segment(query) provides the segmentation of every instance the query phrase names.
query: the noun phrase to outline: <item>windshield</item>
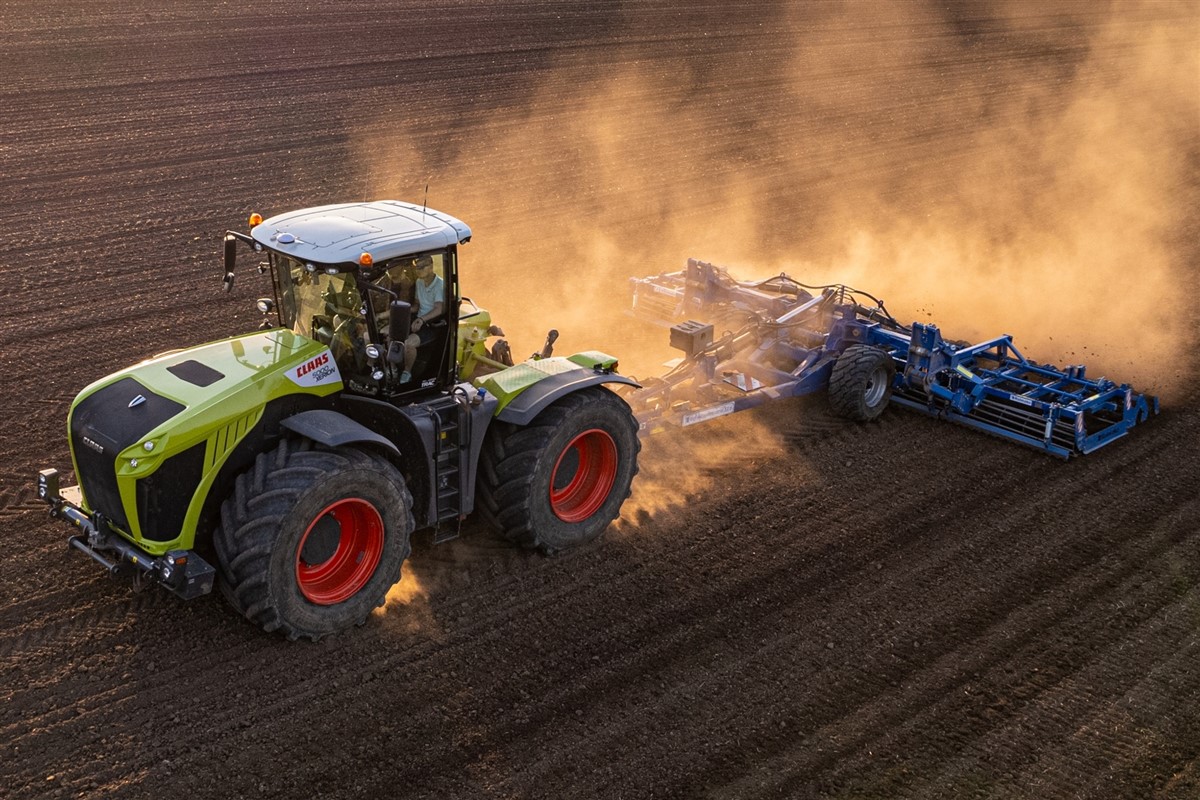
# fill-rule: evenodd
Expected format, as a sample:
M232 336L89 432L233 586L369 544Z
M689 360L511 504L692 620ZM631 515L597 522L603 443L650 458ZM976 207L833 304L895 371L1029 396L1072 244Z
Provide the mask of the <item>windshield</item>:
M291 257L275 254L280 298L280 318L282 325L297 333L330 346L335 360L344 372L364 369L366 333L363 312L363 304L353 273L329 274L321 270L309 271L303 263Z
M280 318L283 325L304 336L329 340L325 328L333 329L347 318L361 319L362 302L354 277L349 273L328 274L321 271L309 272L301 261L285 256L276 256L281 298Z

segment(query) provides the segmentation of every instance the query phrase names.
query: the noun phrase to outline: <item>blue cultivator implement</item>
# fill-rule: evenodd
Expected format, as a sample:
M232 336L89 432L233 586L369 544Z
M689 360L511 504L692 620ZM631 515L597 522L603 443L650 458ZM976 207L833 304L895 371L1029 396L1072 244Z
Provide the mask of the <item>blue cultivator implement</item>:
M663 377L643 382L643 387L626 396L645 432L673 425L686 426L764 404L770 400L826 391L836 414L863 422L877 418L890 402L959 423L1063 457L1089 453L1117 439L1159 410L1158 400L1108 380L1086 378L1084 366L1054 367L1025 359L1007 335L976 344L946 341L935 325L898 323L875 296L841 285L806 286L783 274L758 282L737 282L722 268L690 259L684 271L633 280L633 315L670 328L671 345L685 353Z

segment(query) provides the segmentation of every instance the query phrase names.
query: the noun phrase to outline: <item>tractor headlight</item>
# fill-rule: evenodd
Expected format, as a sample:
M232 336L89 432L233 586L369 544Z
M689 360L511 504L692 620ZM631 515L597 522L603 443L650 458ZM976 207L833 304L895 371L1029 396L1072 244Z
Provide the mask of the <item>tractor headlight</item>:
M160 579L164 582L170 582L178 569L184 569L188 559L189 551L179 550L173 550L166 553L156 564L156 570Z
M58 471L55 469L46 469L40 471L38 475L37 488L39 500L50 501L57 500L60 495L60 480Z

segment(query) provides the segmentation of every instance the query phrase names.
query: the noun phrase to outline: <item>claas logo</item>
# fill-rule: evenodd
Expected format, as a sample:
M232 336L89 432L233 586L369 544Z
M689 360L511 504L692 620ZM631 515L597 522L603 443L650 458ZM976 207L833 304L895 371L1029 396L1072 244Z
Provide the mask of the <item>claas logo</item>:
M326 351L298 368L296 374L297 378L301 377L326 364L329 360L329 355Z

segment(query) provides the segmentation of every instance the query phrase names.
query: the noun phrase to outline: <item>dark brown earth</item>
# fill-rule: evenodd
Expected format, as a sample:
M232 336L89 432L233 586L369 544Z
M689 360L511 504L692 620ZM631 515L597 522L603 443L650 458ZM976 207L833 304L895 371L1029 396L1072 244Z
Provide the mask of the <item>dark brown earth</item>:
M215 595L185 604L159 590L135 594L65 547L65 530L34 503L31 481L38 468L69 465L64 422L73 394L92 380L155 352L232 334L258 323L251 301L263 287L246 273L232 297L220 293L219 237L248 214L387 194L417 200L432 173L436 206L470 220L477 237L466 253L467 282L482 302L506 283L486 249L503 228L551 241L574 232L535 223L562 208L624 231L671 211L643 206L647 183L688 200L671 219L700 238L724 209L703 187L739 174L758 174L756 257L780 258L810 237L828 239L838 187L877 186L879 195L924 214L930 201L910 195L981 159L980 141L961 134L1017 102L1053 110L1073 84L1115 85L1142 53L1199 41L1195 3L895 5L905 18L874 21L870 8L737 4L512 2L98 3L0 0L0 262L7 284L0 320L7 411L0 501L0 797L439 797L1200 798L1200 410L1192 390L1163 383L1164 413L1121 443L1069 463L898 410L865 427L835 421L816 397L651 440L626 515L596 545L552 559L514 551L473 523L457 541L436 547L419 535L400 598L362 628L313 644L284 642L241 621ZM635 136L648 168L669 150L700 154L639 181L587 183L539 194L544 174L571 172L570 141L559 164L488 146L496 118L543 137L593 96L590 81L631 66L660 78L651 97L608 92L603 109ZM1168 118L1122 117L1122 126L1171 131L1181 185L1152 190L1192 226L1156 231L1180 282L1156 312L1184 324L1174 370L1196 375L1196 171L1200 132L1195 75L1184 76L1191 99ZM797 113L779 95L804 76L785 67L809 34L823 42L864 42L882 58L837 63L842 92ZM815 149L810 158L778 161L780 120ZM1096 36L1129 13L1121 48L1098 50ZM679 128L644 131L645 107L679 115ZM393 133L421 155L420 173L387 147ZM910 56L911 84L892 74L898 44ZM456 175L480 176L458 204ZM819 121L844 137L807 136Z

